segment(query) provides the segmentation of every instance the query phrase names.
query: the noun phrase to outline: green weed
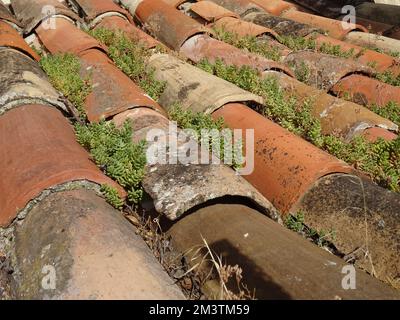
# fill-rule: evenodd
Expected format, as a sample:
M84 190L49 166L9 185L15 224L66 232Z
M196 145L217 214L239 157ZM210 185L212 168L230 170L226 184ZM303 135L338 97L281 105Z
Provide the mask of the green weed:
M47 74L52 85L64 95L78 110L81 116L84 116L84 102L91 91L90 77L82 79L80 72L81 65L79 59L75 56L71 54L61 54L55 55L44 57L40 60L40 65Z
M319 230L319 231L309 227L305 224L305 218L303 212L299 211L299 212L293 215L289 215L285 221L285 226L289 229L295 232L300 234L313 242L319 246L323 247L329 245L329 241L334 241L335 237L335 232L332 230L328 232L324 230Z
M381 106L373 105L371 108L372 111L377 114L385 118L390 120L396 124L400 126L400 106L397 102L390 101L390 102L385 105L386 106Z
M117 190L113 187L106 184L103 184L100 190L102 193L107 202L117 209L120 210L123 208L124 202L119 195Z
M235 33L229 32L221 28L214 28L215 33L218 40L222 41L240 49L244 49L252 53L254 53L275 61L279 61L282 55L280 49L276 46L271 45L268 40L264 39L261 41L257 38L253 36L249 36L241 37Z
M128 202L135 205L139 203L143 194L141 183L145 172L144 168L146 163L145 148L146 142L142 141L136 144L132 143L132 124L127 120L121 128L116 128L112 122L101 121L100 123L92 123L87 125L75 124L75 129L78 142L90 152L96 164L110 177L119 183L128 192Z
M227 128L222 118L214 120L210 115L199 112L193 112L190 110L183 110L178 103L171 107L169 113L170 119L177 122L177 124L180 128L193 130L197 133L194 138L200 143L203 138L201 134L202 130L215 130L229 134L231 139L233 139L233 132ZM231 151L232 167L239 170L242 166L242 145L241 141L236 141ZM219 150L213 149L213 142L211 137L207 137L208 150L218 156L222 162L224 161L225 149L225 140L220 138L220 143Z

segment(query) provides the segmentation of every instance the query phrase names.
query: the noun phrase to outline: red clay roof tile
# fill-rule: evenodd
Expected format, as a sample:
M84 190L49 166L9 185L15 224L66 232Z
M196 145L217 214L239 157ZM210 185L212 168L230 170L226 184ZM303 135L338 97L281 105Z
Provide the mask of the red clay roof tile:
M40 59L36 52L29 47L28 45L15 29L8 24L0 20L0 47L6 47L13 48L22 52L28 55L32 58L38 61Z
M65 19L58 17L54 19L57 27L54 29L47 29L44 25L40 25L36 30L36 33L39 39L52 54L61 53L71 53L77 55L79 55L90 49L98 49L104 52L107 52L107 48L98 41L86 33L75 27L73 23ZM59 40L63 38L63 42Z
M21 225L16 228L16 260L20 274L16 288L18 299L42 299L69 300L78 299L82 300L125 299L160 299L173 300L186 298L169 277L142 239L121 213L114 209L92 191L83 189L53 193L34 206ZM42 279L45 266L55 267L57 290L44 290L34 279ZM32 265L40 266L32 269Z
M191 37L197 34L206 34L204 33L212 34L211 30L203 26L199 23L181 13L161 0L145 0L139 4L136 10L136 16L148 31L156 36L156 38L172 49L179 50L183 43Z
M302 196L306 190L320 178L328 174L340 172L347 173L352 172L352 168L347 165L272 122L256 112L241 104L231 103L224 106L213 113L214 118L222 117L227 125L233 129L254 129L255 155L254 161L255 167L253 173L244 177L253 185L279 210L283 213L288 213L292 207ZM244 144L247 140L243 135Z
M214 62L219 59L230 65L234 65L239 67L244 66L249 66L261 72L268 70L278 70L294 77L293 71L287 66L283 64L251 53L247 53L231 45L212 38L207 35L199 35L193 37L185 42L180 49L179 52L194 62L198 62L206 58L209 62Z
M0 197L0 207L2 208L0 218L0 226L7 226L27 204L31 200L38 196L46 189L68 182L80 180L86 180L100 184L108 184L115 187L124 195L124 191L114 182L103 174L89 158L88 154L77 142L72 127L61 113L56 109L40 105L26 105L11 110L0 116L0 144L1 148L0 159L1 163L7 164L7 170L2 170L0 174L0 187L2 191Z
M258 213L243 205L237 204L213 204L201 209L179 221L168 230L168 234L172 237L173 241L182 252L189 252L191 248L201 246L204 238L208 240L212 249L222 253L227 264L240 266L249 291L256 290L256 299L317 299L334 299L335 296L344 299L352 299L397 298L397 292L385 287L380 281L376 281L365 273L357 271L357 276L361 286L356 290L344 290L337 283L346 262L306 240L299 238L297 234L263 217ZM245 229L246 235L242 236Z
M364 77L364 76L356 74L352 74L345 77L335 84L331 89L337 96L346 96L359 104L366 105L376 104L383 107L384 106L391 101L398 103L400 103L400 87L393 86L374 79Z
M190 10L192 11L210 23L215 22L222 18L227 17L238 18L241 17L237 14L232 12L233 11L228 10L223 7L219 6L214 3L210 1L202 1L194 3L190 6Z

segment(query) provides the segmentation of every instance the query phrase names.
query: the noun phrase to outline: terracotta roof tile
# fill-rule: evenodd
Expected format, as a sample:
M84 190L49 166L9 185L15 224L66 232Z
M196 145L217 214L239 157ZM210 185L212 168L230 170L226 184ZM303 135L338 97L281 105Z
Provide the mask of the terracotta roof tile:
M129 20L132 20L131 15L127 11L123 9L112 1L107 1L85 0L74 0L75 4L77 4L79 8L83 13L86 20L90 22L95 19L102 15L114 13L116 14L118 13L125 17Z
M15 232L17 245L15 254L18 268L21 272L16 289L17 299L91 300L135 299L164 300L186 299L161 266L140 236L135 233L135 228L118 212L92 191L88 190L71 190L51 194L33 207L21 226ZM46 290L31 279L42 279L43 271L52 272L51 265L56 269L56 290ZM39 265L34 269L31 265Z
M92 49L98 49L104 52L107 52L107 48L98 41L84 32L78 29L69 21L60 17L57 17L53 20L57 27L53 29L48 29L45 24L40 25L35 31L39 39L52 54L61 53L71 53L77 55L81 55L86 51ZM63 39L63 41L59 41L59 39Z
M2 151L1 156L1 162L7 164L7 170L2 170L0 182L2 191L0 199L1 207L0 226L7 226L27 204L31 200L39 196L41 192L48 188L72 181L86 180L101 184L117 185L113 181L105 176L89 158L85 150L77 142L72 127L61 113L53 108L39 105L26 105L14 109L0 116L0 143Z
M30 48L24 40L13 27L2 21L0 21L0 46L2 47L6 47L13 48L22 52L28 55L32 58L36 60L39 60L39 56Z
M105 118L120 127L127 118L134 121L132 141L141 141L150 130L159 129L166 131L171 124L163 107L169 109L174 102L179 102L183 109L211 114L214 119L222 117L230 129L241 129L245 147L254 147L254 171L242 177L225 165L161 164L147 163L143 187L152 199L156 211L169 219L169 234L179 250L183 252L202 244L202 235L218 253L227 252L227 262L240 265L249 287L259 293L258 298L365 298L400 298L398 293L365 273L357 271L357 290L343 290L337 285L341 269L347 262L325 252L271 220L280 221L280 216L304 210L308 227L318 230L333 228L339 233L332 243L343 254L353 254L365 244L365 226L369 231L370 242L367 249L376 269L371 269L370 260L357 258L355 264L382 279L396 276L400 259L398 233L399 195L378 186L357 170L281 127L249 107L261 107L264 99L182 61L182 56L196 63L205 57L212 62L222 58L226 64L253 67L259 71L259 76L274 76L286 96L294 95L300 101L315 97L312 114L320 119L323 134L337 134L347 141L361 134L372 142L379 137L389 141L396 138L397 125L360 105L332 96L348 92L360 103L399 101L399 89L373 79L368 64L377 60L377 70L400 74L399 60L352 44L357 33L339 28L341 21L315 15L327 2L326 15L335 18L337 11L330 0L319 0L311 7L310 1L296 0L296 5L282 0L217 0L209 1L153 0L119 0L156 40L135 25L131 16L111 0L67 0L65 5L55 0L14 1L11 6L28 33L34 32L49 53L72 53L80 59L82 77L91 75L92 89L84 104L90 123ZM18 276L16 290L19 298L38 299L49 298L68 299L107 298L180 299L185 298L162 269L145 244L117 211L84 185L73 191L62 189L37 197L44 191L77 181L90 181L96 185L106 183L116 187L124 197L125 191L103 174L77 142L72 128L65 116L68 112L59 94L52 88L34 60L39 58L12 28L18 21L0 7L0 36L0 60L11 62L0 66L0 131L1 161L6 167L0 175L0 225L7 226L23 208L31 211L13 232L16 241L14 262L21 272ZM153 54L147 62L157 79L167 82L158 105L107 57L107 48L79 29L82 17L91 29L104 27L122 31L133 41L143 40L149 50L162 43L181 55ZM216 40L210 26L222 26L243 36L251 35L282 48L281 62L276 62ZM327 42L361 53L357 60L333 57L315 52L294 52L278 43L279 35L315 37L318 45ZM55 261L62 267L62 288L46 296L31 283L41 275L40 270L31 266ZM306 84L295 79L291 68L301 62L309 64L313 75ZM393 35L398 29L374 22L374 28ZM176 143L182 148L190 138L179 129L182 138ZM55 29L47 29L49 16L57 24ZM148 147L158 146L166 141L158 139L150 142ZM45 5L53 5L57 10L42 12ZM50 241L52 245L45 256L42 250ZM243 130L253 130L254 142ZM359 208L368 207L368 218ZM326 268L326 259L334 261ZM304 282L291 281L300 277ZM330 31L329 38L323 30Z

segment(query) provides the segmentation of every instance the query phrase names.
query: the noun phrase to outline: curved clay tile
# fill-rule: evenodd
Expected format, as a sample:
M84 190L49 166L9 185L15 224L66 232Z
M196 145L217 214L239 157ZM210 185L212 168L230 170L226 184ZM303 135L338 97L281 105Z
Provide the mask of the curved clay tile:
M230 32L232 32L241 36L247 36L258 37L266 35L274 39L278 39L278 34L271 29L267 28L245 21L236 18L226 17L218 20L213 24L214 27L221 28Z
M400 74L400 64L399 60L395 58L388 55L377 52L373 50L366 49L356 45L345 42L322 35L318 35L312 38L316 39L315 40L318 47L322 46L324 44L329 44L334 46L338 46L344 51L348 51L353 49L355 55L357 60L366 65L373 64L378 71L383 72L389 70L396 75Z
M205 208L201 208L192 214L180 220L171 227L168 232L177 248L182 252L190 252L192 248L201 247L204 238L218 257L222 255L228 265L240 265L243 276L246 280L246 286L250 292L255 291L255 299L294 299L340 299L399 299L397 291L362 271L357 269L357 290L346 290L336 284L341 281L343 267L347 264L344 260L321 249L307 240L266 218L254 210L242 205L234 204L214 204ZM215 292L217 297L219 293L217 287ZM193 256L189 255L188 260Z
M369 76L375 73L373 69L351 59L347 59L320 53L311 51L298 51L290 54L285 58L284 62L296 69L304 67L308 68L309 75L305 82L306 84L311 85L320 89L328 91L343 78L349 75L356 73L363 74Z
M321 31L319 29L309 26L309 25L280 17L273 16L269 14L262 12L253 12L243 16L243 20L266 27L272 29L280 35L287 35L300 37L304 37Z
M114 13L118 13L120 14L129 20L132 21L131 15L125 10L116 4L112 0L106 1L108 0L97 1L99 0L73 0L79 7L79 8L83 13L87 22L91 22L98 17L102 15Z
M138 107L149 107L154 109L163 114L166 112L126 75L116 67L103 51L98 50L98 42L96 40L65 20L63 20L63 24L56 29L52 30L42 30L38 28L37 32L40 39L46 48L52 53L57 53L59 52L77 54L81 62L81 74L83 78L90 78L92 89L85 101L84 107L89 121L98 121L102 119L106 119L126 110ZM67 48L56 40L65 36L69 40ZM79 42L80 38L84 41Z
M74 24L67 20L62 18L55 18L55 22L58 28L52 29L48 29L42 25L36 29L36 33L39 39L51 54L62 53L71 53L77 55L79 55L90 49L99 49L100 51L107 52L107 48L98 41L80 29L76 28ZM63 42L59 40L63 38Z
M240 15L241 16L247 13L252 12L262 12L263 10L262 8L253 1L249 0L208 0L220 6Z
M31 200L36 198L45 190L64 183L83 180L101 184L108 184L117 188L122 195L124 191L114 182L103 174L89 158L88 153L78 144L72 127L62 114L56 109L40 105L26 105L13 109L0 116L0 162L5 166L0 175L0 205L2 209L0 215L0 226L7 226L27 204Z
M277 125L241 104L229 103L239 101L250 102L250 96L246 96L235 86L196 68L165 55L152 56L149 65L154 68L157 79L167 81L166 88L160 102L166 107L170 106L176 101L180 101L182 107L197 112L212 113L217 118L221 115L231 129L255 129L255 147L256 151L255 158L255 171L244 178L250 182L268 199L280 210L287 212L311 184L321 176L333 172L350 172L351 168Z
M369 33L359 32L351 32L346 36L345 41L362 47L368 48L372 47L381 49L385 51L400 52L400 41L395 39L390 38L382 35L378 35ZM399 34L400 36L400 31Z
M392 132L388 131L385 129L377 127L372 127L374 128L369 128L363 131L362 135L370 142L374 142L381 138L385 140L390 141L395 139L399 136Z
M98 121L102 119L107 119L119 113L129 109L140 107L148 107L158 111L160 114L165 114L164 110L127 76L114 65L104 53L92 48L80 56L81 66L81 73L83 77L90 77L92 85L92 89L85 101L85 110L89 121Z
M387 84L374 79L366 78L357 74L353 74L343 78L331 88L331 91L340 96L347 96L355 102L364 105L376 104L379 106L385 106L388 102L392 101L400 103L400 87Z
M35 51L32 50L29 46L14 28L8 24L0 20L0 47L6 47L13 48L20 51L34 59L38 61L40 58Z
M378 22L371 20L358 17L355 17L357 23L363 26L367 29L369 30L369 32L377 35L381 35L384 34L389 31L393 28L393 25ZM346 17L342 16L337 19L341 20Z
M166 108L171 107L175 102L179 102L185 108L189 108L194 111L199 112L211 113L225 104L231 102L246 102L262 104L265 101L260 97L250 93L222 79L213 76L206 72L166 54L157 54L150 57L148 64L150 68L154 68L157 80L162 81L167 81L167 85L160 99L160 104Z
M136 10L135 15L149 32L166 45L171 48L178 51L184 42L196 34L212 33L213 32L193 19L188 17L171 6L161 0L145 0L139 4Z
M290 10L283 13L282 17L296 21L302 23L310 25L328 32L329 36L338 39L342 39L349 33L353 31L359 31L368 32L368 30L364 27L362 25L352 24L345 22L331 19L314 15L294 10Z
M135 12L138 6L143 0L117 0L118 4L119 3L130 12L132 16L135 16Z
M370 3L364 2L356 7L356 13L359 17L368 19L383 23L386 23L394 25L398 25L400 22L400 7L395 5L382 4L374 3Z
M129 38L133 41L139 41L143 43L147 49L151 49L157 47L157 46L164 47L160 42L156 40L140 29L135 26L125 19L119 16L110 16L108 17L104 17L99 24L94 27L95 30L99 28L105 28L111 30L115 32L123 32L125 36Z
M384 36L399 40L400 38L400 24L395 26L394 26L389 30L388 30L383 34Z
M16 240L15 251L16 264L20 273L15 276L17 299L87 300L130 299L181 300L185 297L164 270L140 236L135 233L135 228L119 213L91 190L76 190L59 192L51 194L34 206L21 225L17 226L14 235ZM56 290L44 289L40 284L44 276L43 270L50 273L51 269L44 268L53 266L56 274Z
M175 7L173 8L177 8L182 4L188 1L186 0L162 0L169 5Z
M25 27L25 33L29 33L33 31L41 22L56 15L68 17L74 21L80 21L80 18L73 12L69 8L65 6L57 0L32 0L28 1L24 0L13 0L11 5L16 16L23 24Z
M246 52L233 46L218 40L212 38L207 35L196 35L185 42L182 46L179 52L194 62L198 62L204 59L206 59L211 62L221 60L228 65L234 65L238 67L244 66L248 66L261 72L268 70L277 70L294 77L294 74L290 68L282 63L276 62L255 54Z
M35 61L18 51L11 49L0 50L0 61L8 61L0 64L0 114L19 106L27 104L43 104L56 107L66 112L66 108L61 99L61 96L49 83L46 75Z
M352 168L297 136L291 133L242 104L232 103L225 105L213 113L214 118L222 117L227 126L233 129L254 129L254 144L255 148L253 173L243 177L248 181L268 199L272 202L275 207L284 214L288 213L292 207L318 179L326 175L337 172L350 173ZM242 137L245 144L246 138Z
M308 226L317 230L335 230L335 236L334 245L347 259L351 259L357 266L375 275L379 279L385 281L396 278L400 261L399 235L400 207L400 199L399 194L380 187L370 181L349 175L338 174L325 177L320 180L306 193L296 209L301 209L305 216ZM368 230L368 239L366 239L366 230Z
M292 4L284 1L278 0L252 0L250 1L258 5L264 10L269 13L273 15L279 16L284 12L291 9L295 9L295 6Z
M12 15L5 5L1 2L0 3L0 20L2 20L10 23L20 28L22 28L23 25Z
M339 99L325 92L309 86L285 75L281 73L273 72L265 72L263 76L272 76L276 79L281 89L289 96L295 96L299 103L307 100L311 102L313 107L313 115L319 118L323 134L338 134L348 139L368 128L373 127L380 127L394 131L398 131L398 126L392 122L376 114L362 106L349 101Z
M220 19L226 17L239 18L241 17L237 14L232 12L210 1L202 1L194 3L190 6L190 10L192 11L208 22L210 23L218 21Z
M166 141L177 140L177 151L186 156L187 146L190 140L193 146L198 146L197 150L192 149L189 161L177 161L177 155L170 150L166 155L167 163L160 163L156 161L147 165L146 174L142 182L143 187L153 200L156 211L171 220L177 220L184 214L196 207L212 200L217 201L225 197L252 203L263 213L275 220L279 219L278 213L271 203L267 200L242 177L226 165L217 161L201 164L201 159L210 159L209 151L201 149L198 143L180 129L174 132L170 128L171 123L163 116L148 108L137 108L120 114L114 117L113 121L118 125L122 125L127 118L133 121L133 137L134 141L147 140L147 134L155 129L161 130L163 134L146 143L148 149L164 150ZM179 135L177 139L175 134Z

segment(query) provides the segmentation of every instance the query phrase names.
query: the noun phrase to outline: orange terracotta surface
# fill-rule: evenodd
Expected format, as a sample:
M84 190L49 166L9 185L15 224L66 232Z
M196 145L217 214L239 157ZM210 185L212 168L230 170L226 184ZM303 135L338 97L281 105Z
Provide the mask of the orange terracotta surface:
M174 7L176 8L183 3L187 1L188 0L162 0L169 5Z
M215 22L224 17L240 18L241 17L237 14L232 12L210 1L200 1L191 5L190 10L192 11L201 17L205 20L209 22Z
M81 63L81 74L83 78L89 78L92 86L92 90L85 101L85 109L89 121L96 122L102 119L106 119L126 110L138 107L150 107L165 115L164 110L139 87L126 75L116 67L103 51L98 50L97 46L98 42L94 39L70 23L66 23L54 30L51 30L51 34L38 32L40 38L47 49L52 53L56 53L61 52L75 54L79 56ZM58 39L67 33L71 40L67 47L60 47ZM76 41L83 38L87 45L85 47Z
M252 2L258 5L262 8L267 12L273 15L277 15L278 16L280 15L287 10L291 9L295 9L295 6L287 2L279 0L253 0L250 2Z
M372 127L374 128L369 128L363 131L362 135L369 141L374 142L378 140L378 138L381 138L385 140L390 141L396 139L398 136L394 133L387 130L383 128L377 127Z
M102 52L95 49L88 50L80 56L81 64L81 72L83 77L90 77L92 85L92 90L85 101L85 109L89 121L98 121L102 119L107 119L121 112L138 107L148 107L158 111L160 114L165 114L164 110L127 76L115 66L109 58Z
M36 31L37 36L50 53L54 54L59 53L70 53L78 55L89 49L98 49L107 52L107 49L99 42L95 39L79 29L72 23L62 18L55 18L56 28L54 29L47 29L42 25L37 28Z
M0 20L0 47L7 47L16 49L26 54L37 61L41 59L29 46L14 28L13 28L8 24Z
M331 88L331 91L337 95L342 97L349 94L352 101L363 105L376 104L380 106L383 106L392 101L400 103L400 87L393 86L379 81L375 79L366 77L358 74L352 74L342 79Z
M264 35L267 35L275 39L279 38L277 33L271 29L267 28L248 22L234 18L230 17L225 17L216 21L213 25L216 27L221 28L228 31L236 34L242 37L249 36L256 37Z
M233 46L205 35L200 35L186 41L179 52L194 62L198 62L205 58L210 62L214 62L219 59L228 65L234 65L239 67L244 66L249 66L261 72L267 70L272 69L281 71L293 77L294 77L293 71L288 67L283 64L265 58L261 56L246 52Z
M114 182L103 174L91 160L88 153L78 144L72 127L62 114L54 108L38 105L26 105L11 110L0 117L0 144L1 148L0 161L4 166L0 173L0 209L0 226L7 226L16 216L19 210L23 209L29 201L36 197L47 188L71 181L86 180L101 184L108 184L117 188L122 196L125 192Z
M223 118L228 127L235 129L254 129L255 152L254 157L255 168L252 174L244 177L264 195L281 213L287 213L291 208L312 185L320 178L326 175L339 172L346 173L352 172L352 168L343 162L326 153L297 136L284 129L256 112L241 104L231 103L224 106L213 113L213 118ZM245 144L246 142L245 136L242 137Z
M196 34L209 33L211 35L212 31L174 8L161 0L145 0L139 4L135 12L136 16L148 31L158 39L170 48L175 50L179 50L182 44L188 39Z
M320 120L322 134L333 134L341 136L350 140L360 129L360 124L363 124L362 128L379 126L387 128L394 131L398 130L398 126L392 122L384 118L379 116L366 108L353 102L340 99L323 91L307 85L293 78L291 78L281 73L271 72L266 72L263 76L274 76L282 90L284 91L288 98L295 96L298 102L305 103L312 103L312 114Z
M341 50L346 51L353 49L355 54L359 55L357 58L358 61L367 65L373 63L378 71L382 72L388 70L392 72L396 75L400 74L400 61L388 55L384 54L355 45L335 39L322 35L316 35L315 40L317 45L320 46L324 43L327 43L336 46L340 46Z

